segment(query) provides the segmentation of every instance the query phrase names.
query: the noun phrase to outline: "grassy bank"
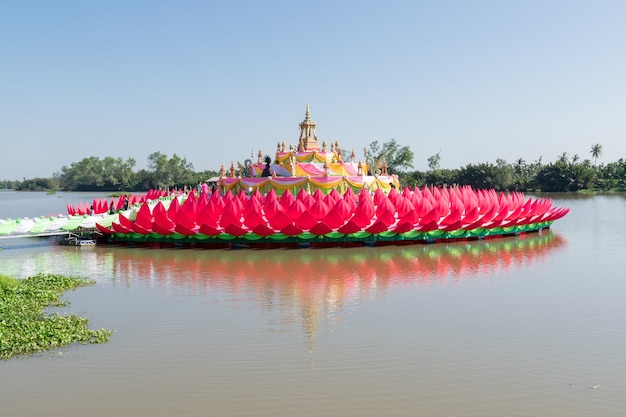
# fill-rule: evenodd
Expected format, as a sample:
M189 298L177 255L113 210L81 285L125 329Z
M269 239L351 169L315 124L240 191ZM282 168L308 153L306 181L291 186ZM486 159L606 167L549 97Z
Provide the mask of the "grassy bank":
M65 306L67 302L61 302L60 298L63 293L81 286L90 285L91 281L73 277L45 274L40 274L23 280L18 280L13 278L0 275L0 359L7 359L17 355L30 354L44 351L75 343L103 343L109 340L112 332L104 329L92 330L87 327L88 319L72 314L65 315L59 314L46 314L45 308L51 306Z

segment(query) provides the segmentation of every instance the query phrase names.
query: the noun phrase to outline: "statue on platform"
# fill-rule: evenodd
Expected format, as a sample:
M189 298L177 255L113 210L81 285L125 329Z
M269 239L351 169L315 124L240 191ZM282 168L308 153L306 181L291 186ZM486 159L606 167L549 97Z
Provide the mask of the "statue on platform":
M270 169L271 159L270 157L266 155L264 159L265 165L265 167L263 171L261 176L264 177L269 177L272 175Z

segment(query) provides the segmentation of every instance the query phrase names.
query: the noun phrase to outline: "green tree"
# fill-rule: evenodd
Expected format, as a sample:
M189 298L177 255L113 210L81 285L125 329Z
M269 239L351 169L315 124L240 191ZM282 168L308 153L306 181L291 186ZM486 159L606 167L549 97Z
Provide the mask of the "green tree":
M437 186L447 186L456 183L457 176L458 172L456 170L440 169L440 163L441 159L440 152L427 158L429 171L421 175L421 183L422 185ZM421 184L416 181L416 185Z
M536 179L537 174L542 163L541 156L538 160L532 163L527 163L524 159L520 158L512 165L513 171L511 191L518 191L525 192L537 188Z
M414 154L408 146L400 146L395 139L392 139L381 146L377 141L373 141L369 146L369 150L365 150L367 163L371 170L375 173L380 172L380 167L385 162L387 166L387 170L389 174L397 174L413 167Z
M438 170L440 166L441 157L440 156L440 152L439 152L434 155L430 156L427 160L429 169L432 171Z
M423 182L421 183L422 185L437 186L448 186L457 183L458 174L458 170L442 169L438 169L434 170L431 170L425 173Z
M594 171L589 160L578 162L579 158L577 154L570 161L565 153L560 156L556 162L542 166L537 175L537 182L542 191L549 192L565 192L576 191L589 188L593 181L594 177Z
M103 166L102 161L97 157L93 156L84 159L78 162L73 162L69 167L65 166L61 167L61 172L58 176L61 187L66 190L75 191L79 191L100 190L104 189L104 183Z
M594 166L596 165L597 161L598 158L601 157L602 153L602 147L600 144L596 143L597 144L592 145L590 152L594 161Z
M488 189L492 188L499 191L510 190L513 186L513 176L514 170L512 166L502 159L498 159L495 165L491 163L468 164L466 167L460 169L458 173L457 182L463 185L469 185L475 188L484 189Z
M618 161L609 163L598 168L596 168L597 172L596 171L597 177L596 178L598 187L608 190L622 190L626 189L626 160L620 158Z
M31 179L26 179L13 187L19 191L55 191L59 189L59 182L54 178L35 178Z
M148 168L152 170L152 175L151 188L160 188L165 189L174 187L178 187L182 188L186 185L192 185L196 175L193 169L193 164L187 162L186 158L181 158L175 153L171 159L165 154L159 152L155 152L148 156Z
M120 158L105 157L102 162L103 164L103 174L105 178L105 186L107 190L113 190L118 191L127 190L133 188L135 180L135 175L133 169L136 164L135 158L129 158L125 161Z
M60 172L54 174L62 189L70 191L119 191L133 187L134 175L133 168L136 162L132 157L125 161L120 158L105 157L103 160L97 157L92 156L71 164L69 167L63 166Z

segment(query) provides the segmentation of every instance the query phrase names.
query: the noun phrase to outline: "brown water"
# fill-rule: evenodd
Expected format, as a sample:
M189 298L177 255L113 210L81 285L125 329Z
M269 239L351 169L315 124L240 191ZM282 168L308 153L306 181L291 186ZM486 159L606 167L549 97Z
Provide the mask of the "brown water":
M116 329L111 341L105 345L72 346L50 353L0 362L0 417L17 416L419 416L626 416L626 276L622 262L626 251L626 199L624 195L587 197L552 196L558 206L569 206L572 212L554 224L551 231L514 238L465 243L376 248L224 251L210 250L128 248L104 246L81 248L59 246L50 238L0 240L0 273L22 277L45 271L94 278L98 284L65 294L71 305L66 310L89 316L91 327ZM0 195L0 213L8 200L22 196ZM68 201L43 199L57 205Z

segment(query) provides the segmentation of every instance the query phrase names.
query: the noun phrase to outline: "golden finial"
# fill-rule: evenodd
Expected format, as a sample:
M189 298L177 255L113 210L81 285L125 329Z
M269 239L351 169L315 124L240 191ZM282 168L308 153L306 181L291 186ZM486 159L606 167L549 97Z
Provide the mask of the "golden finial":
M262 160L263 154L261 149L260 148L257 157L258 155L258 163L261 164L262 162Z
M325 152L326 152L327 148L326 150L327 146L326 142L324 139L322 146L322 151Z
M282 152L285 152L286 148L286 144L284 140L283 139L282 146Z
M231 161L230 174L231 178L235 178L235 170L234 161Z
M361 161L359 161L358 164L358 170L357 175L362 176L363 174L363 167Z
M352 149L351 156L351 162L354 163L355 161L355 153L354 149Z
M224 178L226 175L225 167L224 164L222 164L220 170L220 177Z
M280 141L278 141L277 144L277 152L280 152L281 146Z

